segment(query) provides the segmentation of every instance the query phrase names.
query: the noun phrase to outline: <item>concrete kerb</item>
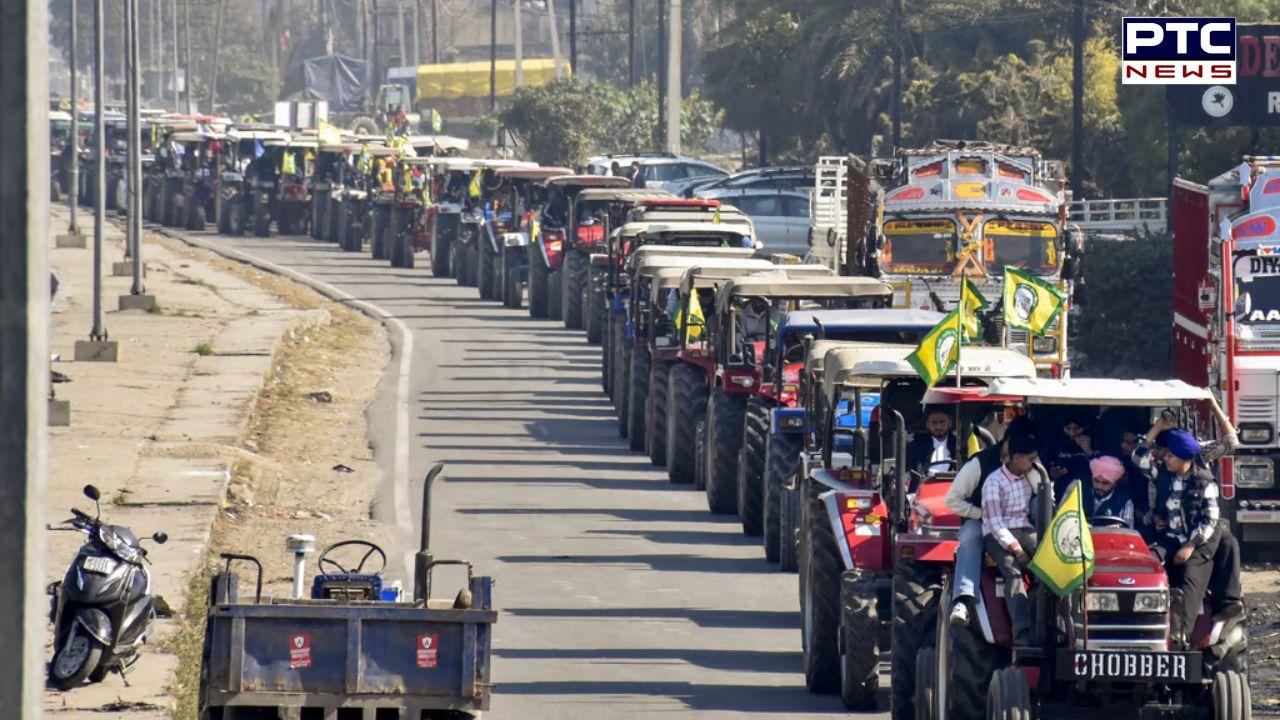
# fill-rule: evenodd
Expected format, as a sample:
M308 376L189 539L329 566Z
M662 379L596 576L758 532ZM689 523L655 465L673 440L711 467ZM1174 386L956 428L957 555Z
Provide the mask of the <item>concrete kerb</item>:
M412 526L409 499L410 478L408 456L410 444L409 435L410 383L414 336L402 321L376 305L356 298L347 292L325 282L311 278L300 272L231 248L223 247L200 238L172 233L164 229L152 228L152 232L286 278L307 286L334 301L354 308L391 329L391 342L397 366L396 401L396 447L394 451L393 505L396 525L404 532L406 538L415 537ZM414 550L406 548L403 556L406 578L413 571Z

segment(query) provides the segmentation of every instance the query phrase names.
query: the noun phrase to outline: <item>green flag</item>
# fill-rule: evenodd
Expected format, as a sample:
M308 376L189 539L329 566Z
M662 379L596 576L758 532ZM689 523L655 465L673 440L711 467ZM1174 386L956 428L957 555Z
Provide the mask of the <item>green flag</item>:
M906 359L930 388L944 377L958 363L961 338L960 310L956 309L947 314L942 321L925 335L918 346Z
M433 133L440 133L443 128L443 123L441 115L436 109L432 108L431 111L431 125Z
M1090 531L1086 521L1080 480L1072 483L1053 517L1046 535L1040 544L1028 568L1059 596L1066 595L1084 583L1093 572L1094 550Z
M989 305L987 300L981 294L971 279L965 276L962 284L960 306L966 340L974 340L981 337L981 326L977 314L981 311L985 311Z
M1010 327L1021 329L1043 336L1066 304L1066 295L1052 284L1023 270L1006 266L1004 273L1003 302L1005 323Z

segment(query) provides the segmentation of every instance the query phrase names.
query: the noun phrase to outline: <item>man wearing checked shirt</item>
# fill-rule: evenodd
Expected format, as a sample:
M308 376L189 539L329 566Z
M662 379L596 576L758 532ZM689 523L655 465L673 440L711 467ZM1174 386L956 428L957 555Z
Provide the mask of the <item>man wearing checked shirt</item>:
M1037 446L1034 436L1016 436L1009 439L1007 460L987 477L982 486L982 520L985 551L995 558L997 568L1004 578L1006 599L1014 631L1014 644L1023 645L1030 641L1031 618L1024 569L1030 562L1037 546L1037 536L1031 521L1033 502L1039 492L1047 492L1052 502L1052 485L1042 480L1039 473L1032 472L1037 456Z

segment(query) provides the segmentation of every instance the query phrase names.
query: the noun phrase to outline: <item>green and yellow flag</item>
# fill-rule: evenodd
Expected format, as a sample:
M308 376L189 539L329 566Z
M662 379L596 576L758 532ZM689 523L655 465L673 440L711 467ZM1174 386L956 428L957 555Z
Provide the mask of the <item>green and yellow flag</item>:
M1072 483L1058 507L1050 524L1048 532L1043 537L1028 569L1038 577L1059 596L1066 595L1082 585L1092 574L1094 562L1094 550L1090 531L1085 516L1080 480Z
M705 328L705 318L696 289L691 289L686 304L685 311L677 314L676 320L677 330L684 330L684 344L701 341L704 326Z
M443 128L443 123L441 115L436 109L432 108L430 112L431 118L431 125L433 133L440 133Z
M470 182L469 189L469 195L473 198L479 198L481 194L481 182L483 173L483 169L476 169Z
M1043 336L1066 304L1066 295L1051 283L1022 270L1006 266L1004 273L1003 299L1005 323L1010 327L1021 329Z
M962 331L959 307L946 315L942 321L925 335L916 349L906 359L930 388L947 375L958 362Z
M971 279L965 276L962 284L960 305L962 309L961 314L966 340L974 340L980 338L982 330L977 313L986 310L989 306L988 301L980 293Z

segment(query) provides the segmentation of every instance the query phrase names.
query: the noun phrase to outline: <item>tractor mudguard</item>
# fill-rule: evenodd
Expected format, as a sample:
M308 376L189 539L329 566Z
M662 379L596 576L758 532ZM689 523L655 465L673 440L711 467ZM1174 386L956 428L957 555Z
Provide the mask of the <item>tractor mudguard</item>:
M802 407L793 408L781 407L776 407L771 410L770 427L770 435L798 435L804 432L805 426L806 410Z
M884 572L890 568L888 560L888 525L886 521L888 509L882 498L872 489L858 489L849 492L833 490L825 491L819 498L826 510L846 570L858 569L873 573Z
M984 553L984 561L980 579L976 605L976 614L983 636L988 644L1011 648L1013 639L1011 619L1002 591L1004 584L997 571L992 567L987 566Z

